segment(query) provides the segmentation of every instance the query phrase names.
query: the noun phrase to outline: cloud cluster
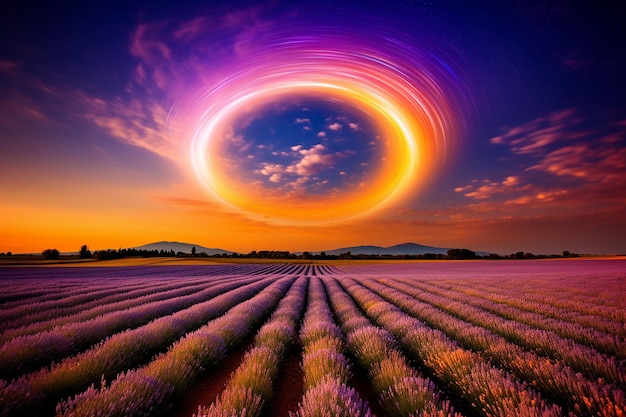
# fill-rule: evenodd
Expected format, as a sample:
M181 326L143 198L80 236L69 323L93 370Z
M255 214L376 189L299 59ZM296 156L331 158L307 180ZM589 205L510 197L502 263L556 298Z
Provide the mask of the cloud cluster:
M317 144L309 149L302 149L298 147L297 151L302 157L294 164L287 167L285 172L294 173L300 176L312 176L329 167L332 167L341 153L330 154L332 153L327 153L327 148L323 145Z
M328 148L321 144L317 144L307 149L300 145L295 145L290 148L293 159L292 163L287 165L268 163L264 163L257 173L268 177L268 181L275 183L280 183L286 174L293 174L289 177L297 176L300 177L294 182L287 184L293 186L300 185L311 177L319 174L323 171L333 167L336 163L338 159L345 155L341 152L329 152Z
M508 166L500 179L475 179L469 184L454 188L456 192L476 201L471 207L477 211L489 212L504 211L513 207L528 209L547 208L550 202L558 203L553 207L562 207L564 203L571 209L584 207L589 208L602 206L611 207L626 203L626 121L620 120L606 125L590 124L588 118L583 116L577 110L568 109L539 118L520 126L508 129L500 135L489 140L493 144L507 146L511 153L526 163L515 173Z

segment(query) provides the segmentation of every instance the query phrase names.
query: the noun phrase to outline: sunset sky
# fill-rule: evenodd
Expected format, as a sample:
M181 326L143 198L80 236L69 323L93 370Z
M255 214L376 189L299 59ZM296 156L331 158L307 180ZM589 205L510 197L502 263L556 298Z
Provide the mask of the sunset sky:
M617 2L350 1L270 2L218 1L178 2L5 2L0 8L0 252L37 253L47 248L76 252L85 243L93 250L131 247L165 239L247 253L253 250L319 251L354 245L387 246L407 242L508 254L512 252L626 254L626 29Z

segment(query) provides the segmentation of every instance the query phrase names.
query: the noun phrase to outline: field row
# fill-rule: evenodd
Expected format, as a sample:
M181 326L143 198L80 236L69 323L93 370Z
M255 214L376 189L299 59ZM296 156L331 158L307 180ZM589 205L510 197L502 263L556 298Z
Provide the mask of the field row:
M209 377L242 341L255 335L232 375L216 383L223 385L219 394L195 405L197 416L260 416L277 397L277 375L297 374L294 369L284 369L286 351L294 348L300 353L302 385L294 384L296 402L289 404L289 415L296 417L333 415L345 416L625 416L626 410L625 320L620 322L625 304L620 297L623 276L602 274L594 279L605 289L599 294L573 271L568 271L580 285L565 292L570 298L551 290L561 284L559 276L547 274L530 288L518 275L500 274L435 277L392 266L362 268L283 264L177 268L162 267L152 272L128 268L105 268L108 276L88 275L87 268L73 276L42 279L22 272L0 281L4 293L0 342L0 416L179 416L171 406L190 399L186 394L200 378ZM616 309L616 313L595 313L595 303Z

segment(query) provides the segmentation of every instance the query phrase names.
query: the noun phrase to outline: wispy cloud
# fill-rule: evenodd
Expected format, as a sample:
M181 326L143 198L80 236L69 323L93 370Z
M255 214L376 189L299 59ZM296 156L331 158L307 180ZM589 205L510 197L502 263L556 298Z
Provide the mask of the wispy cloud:
M22 64L16 61L5 60L0 62L0 77L8 82L9 86L0 96L0 126L15 128L20 127L27 123L42 125L56 125L55 117L51 116L57 107L66 107L66 103L59 102L61 95L57 89L47 84L34 75L22 70Z
M508 129L503 134L490 139L490 143L497 144L508 145L514 154L539 154L543 153L545 148L555 143L578 139L588 136L586 132L573 128L581 123L583 119L577 116L574 108L561 111L552 113L544 117L538 118L521 126Z
M479 203L469 206L473 211L494 213L532 207L538 209L565 207L571 209L584 207L588 209L626 203L626 124L621 120L601 126L590 124L588 119L572 108L539 118L520 126L508 129L502 134L489 140L493 144L508 146L512 154L525 157L524 162L516 171L506 167L507 174L499 179L474 180L468 184L456 187L455 191Z
M119 98L107 101L82 95L84 117L106 131L112 136L122 142L133 146L140 147L168 159L176 159L179 155L177 145L173 137L169 133L167 127L168 110L159 101L143 100L136 99L128 101L123 101Z
M520 184L520 177L516 176L509 176L501 181L484 180L478 185L479 181L476 181L471 184L455 188L455 192L462 192L467 197L480 200L487 199L499 194L505 194L518 193L527 190L529 186Z
M5 60L0 60L0 73L2 73L10 75L16 75L20 67L20 65L17 61Z

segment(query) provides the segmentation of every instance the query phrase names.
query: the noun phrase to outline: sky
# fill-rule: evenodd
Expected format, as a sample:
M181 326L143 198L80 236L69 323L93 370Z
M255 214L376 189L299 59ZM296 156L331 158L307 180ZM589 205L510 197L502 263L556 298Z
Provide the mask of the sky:
M85 243L91 250L133 247L165 239L246 253L255 250L319 251L358 245L388 246L408 242L505 254L514 252L608 254L626 254L626 32L618 2L458 1L195 1L55 2L7 1L0 8L0 252L38 253L47 248L76 252Z

